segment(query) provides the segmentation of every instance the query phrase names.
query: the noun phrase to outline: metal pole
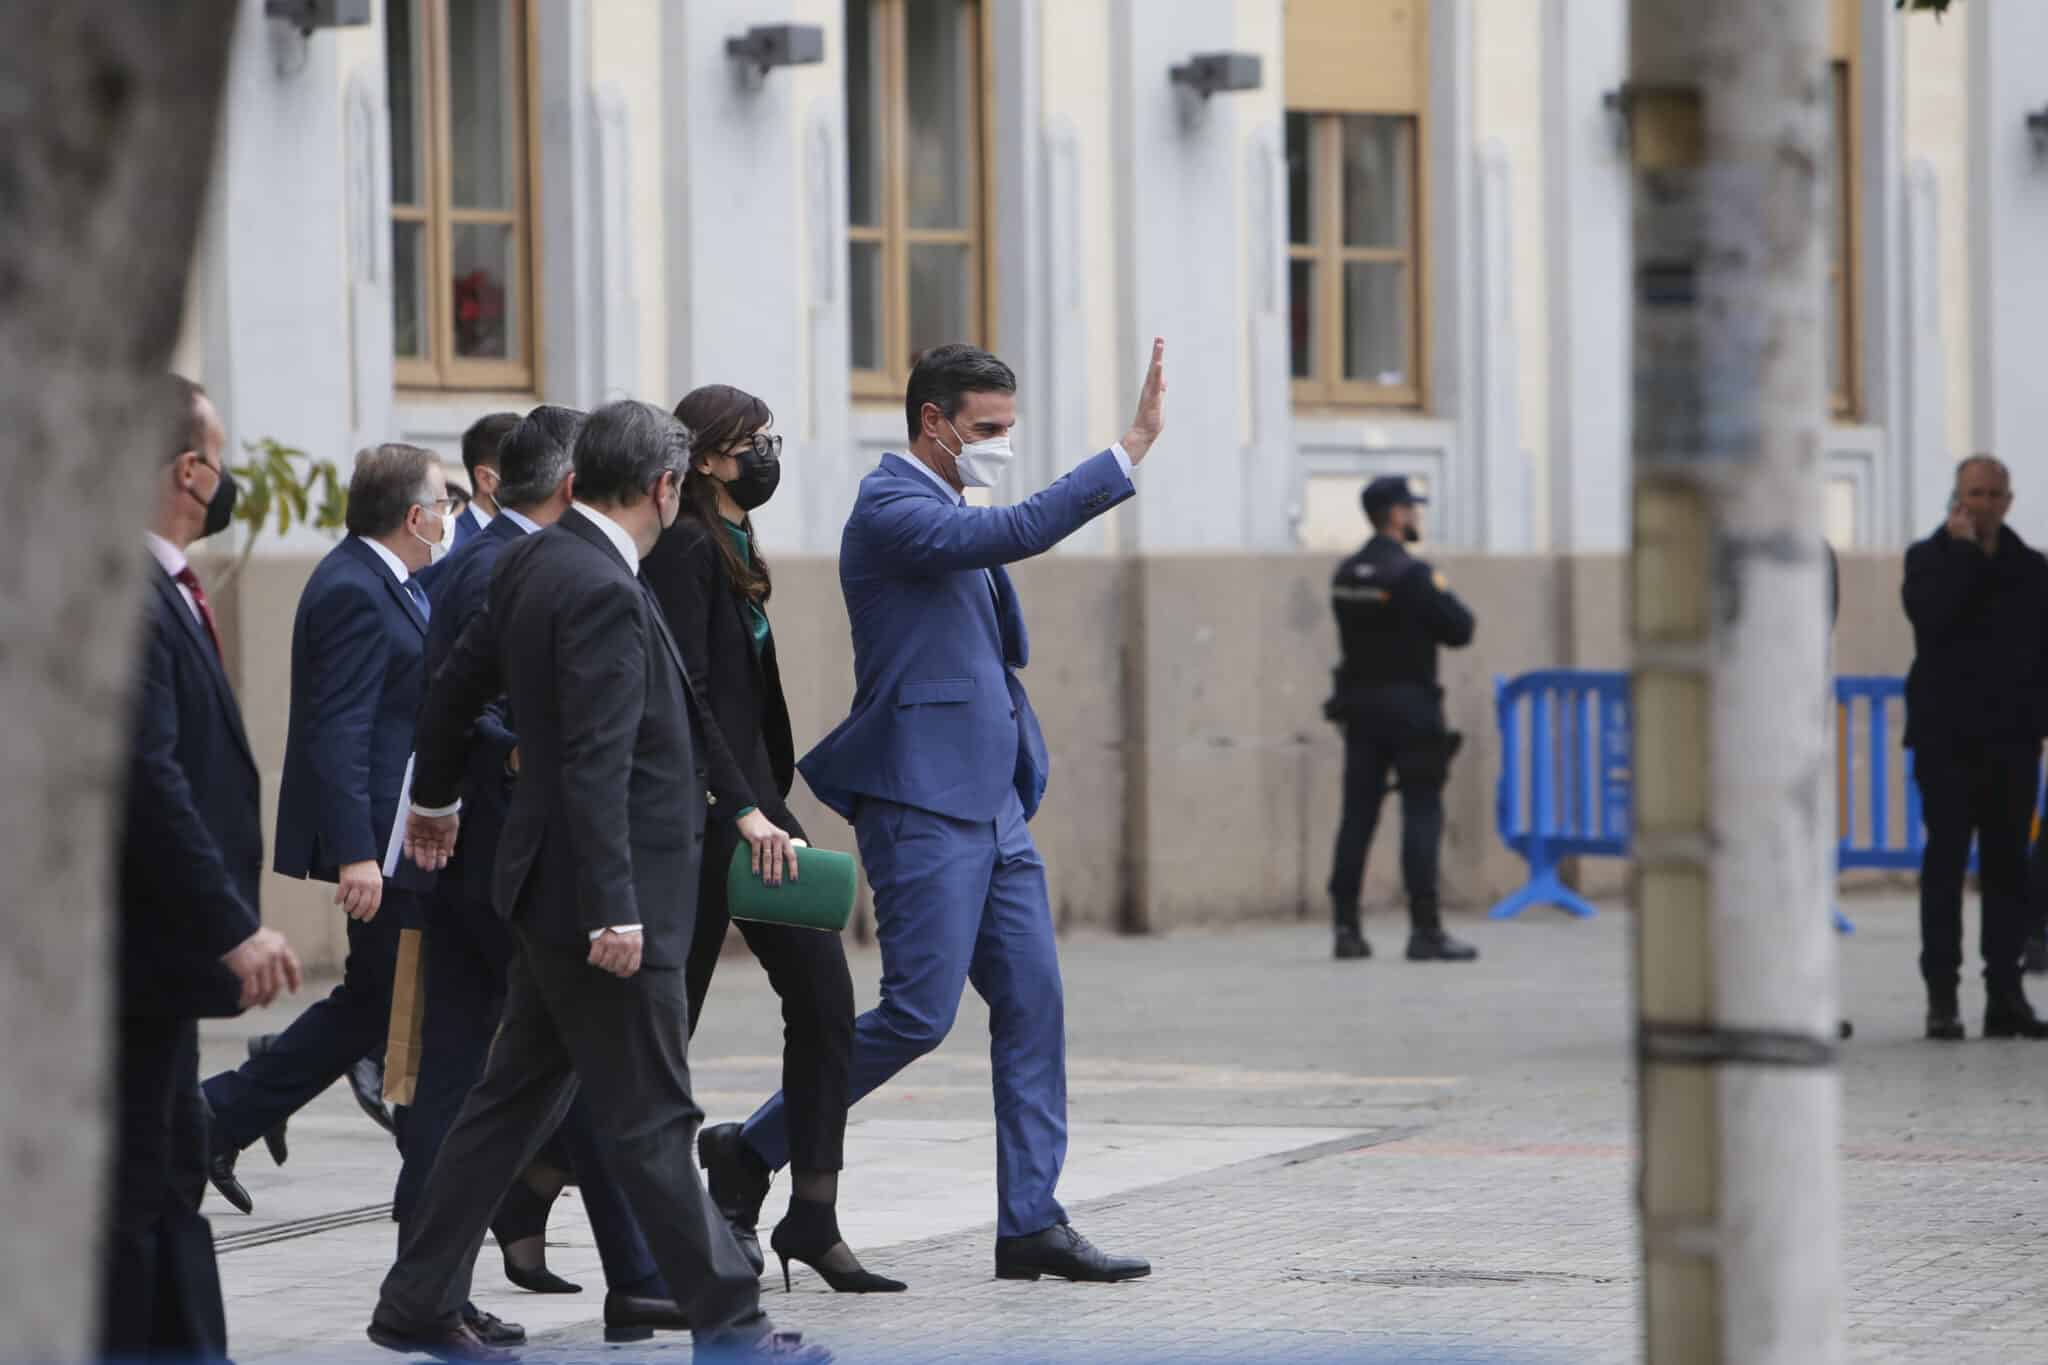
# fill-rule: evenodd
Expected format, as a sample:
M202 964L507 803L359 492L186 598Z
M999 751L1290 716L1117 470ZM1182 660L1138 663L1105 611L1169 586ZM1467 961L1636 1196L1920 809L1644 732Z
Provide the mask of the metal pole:
M1634 172L1634 528L1630 580L1637 789L1636 869L1640 1170L1647 1355L1653 1365L1811 1365L1840 1359L1835 958L1829 914L1824 698L1825 566L1820 541L1820 459L1824 415L1821 191L1831 160L1825 5L1812 0L1631 0L1630 77L1624 100Z

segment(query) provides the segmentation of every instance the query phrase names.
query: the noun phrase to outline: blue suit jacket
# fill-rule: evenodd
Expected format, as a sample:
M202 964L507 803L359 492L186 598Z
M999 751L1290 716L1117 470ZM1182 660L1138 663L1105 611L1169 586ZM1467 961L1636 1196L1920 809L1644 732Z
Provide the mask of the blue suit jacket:
M468 898L489 906L497 846L509 806L511 782L503 767L518 740L509 723L509 703L500 698L474 724L464 783L461 834L455 853L442 873L442 885L459 888ZM433 607L423 654L424 675L428 685L446 662L462 632L487 604L493 572L503 552L527 535L512 519L500 514L446 558L429 592Z
M453 543L450 549L450 558L455 550L459 550L472 539L483 534L496 524L499 518L495 517L483 527L479 528L467 505L454 519Z
M350 535L318 564L297 606L292 639L290 717L279 799L274 867L282 875L334 881L341 864L384 857L410 752L424 677L425 620L385 563L360 539Z
M240 985L219 959L259 929L258 890L262 861L258 776L236 700L214 645L169 577L151 560L147 631L119 850L120 1011L131 1016L218 1017L239 1013Z
M1003 565L1040 554L1135 491L1112 452L1104 450L1025 502L993 509L962 506L903 457L891 453L864 479L841 540L840 575L852 631L856 687L850 715L798 763L819 799L850 820L861 797L873 797L966 820L992 820L1013 788L1030 818L1046 788L1048 761L1038 723L1016 672L1028 663L1028 638L1016 594Z

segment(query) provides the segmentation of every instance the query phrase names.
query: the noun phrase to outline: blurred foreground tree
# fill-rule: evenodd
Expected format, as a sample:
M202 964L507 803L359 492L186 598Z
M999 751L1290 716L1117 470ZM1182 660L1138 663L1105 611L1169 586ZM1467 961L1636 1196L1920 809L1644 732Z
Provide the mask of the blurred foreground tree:
M109 1143L112 824L124 774L132 664L138 640L142 523L164 451L161 425L141 422L144 380L164 370L176 336L225 77L236 0L69 0L0 5L0 489L0 710L0 1025L0 1336L0 1360L73 1361L92 1353Z

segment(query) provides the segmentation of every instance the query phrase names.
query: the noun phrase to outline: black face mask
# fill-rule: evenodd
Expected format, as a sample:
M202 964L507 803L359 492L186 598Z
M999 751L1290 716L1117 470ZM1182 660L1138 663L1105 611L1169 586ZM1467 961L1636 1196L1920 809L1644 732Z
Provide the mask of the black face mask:
M743 511L751 512L769 501L780 483L780 458L750 447L736 455L739 471L736 477L724 484L725 490Z
M231 523L238 496L238 486L231 473L223 466L217 470L218 478L215 494L205 502L206 514L200 538L209 538L227 529ZM185 491L197 502L199 496L188 486Z
M1415 525L1411 524L1403 528L1400 539L1405 543L1418 543L1422 537Z

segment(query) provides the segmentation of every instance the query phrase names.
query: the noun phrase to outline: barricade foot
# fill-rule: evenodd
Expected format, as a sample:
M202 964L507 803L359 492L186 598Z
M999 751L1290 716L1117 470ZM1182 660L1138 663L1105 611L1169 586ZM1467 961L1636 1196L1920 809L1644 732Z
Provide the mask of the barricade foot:
M1598 913L1593 905L1566 885L1554 869L1547 869L1535 874L1525 886L1495 906L1489 913L1489 919L1500 920L1518 917L1525 910L1535 905L1552 905L1579 919L1590 919Z

